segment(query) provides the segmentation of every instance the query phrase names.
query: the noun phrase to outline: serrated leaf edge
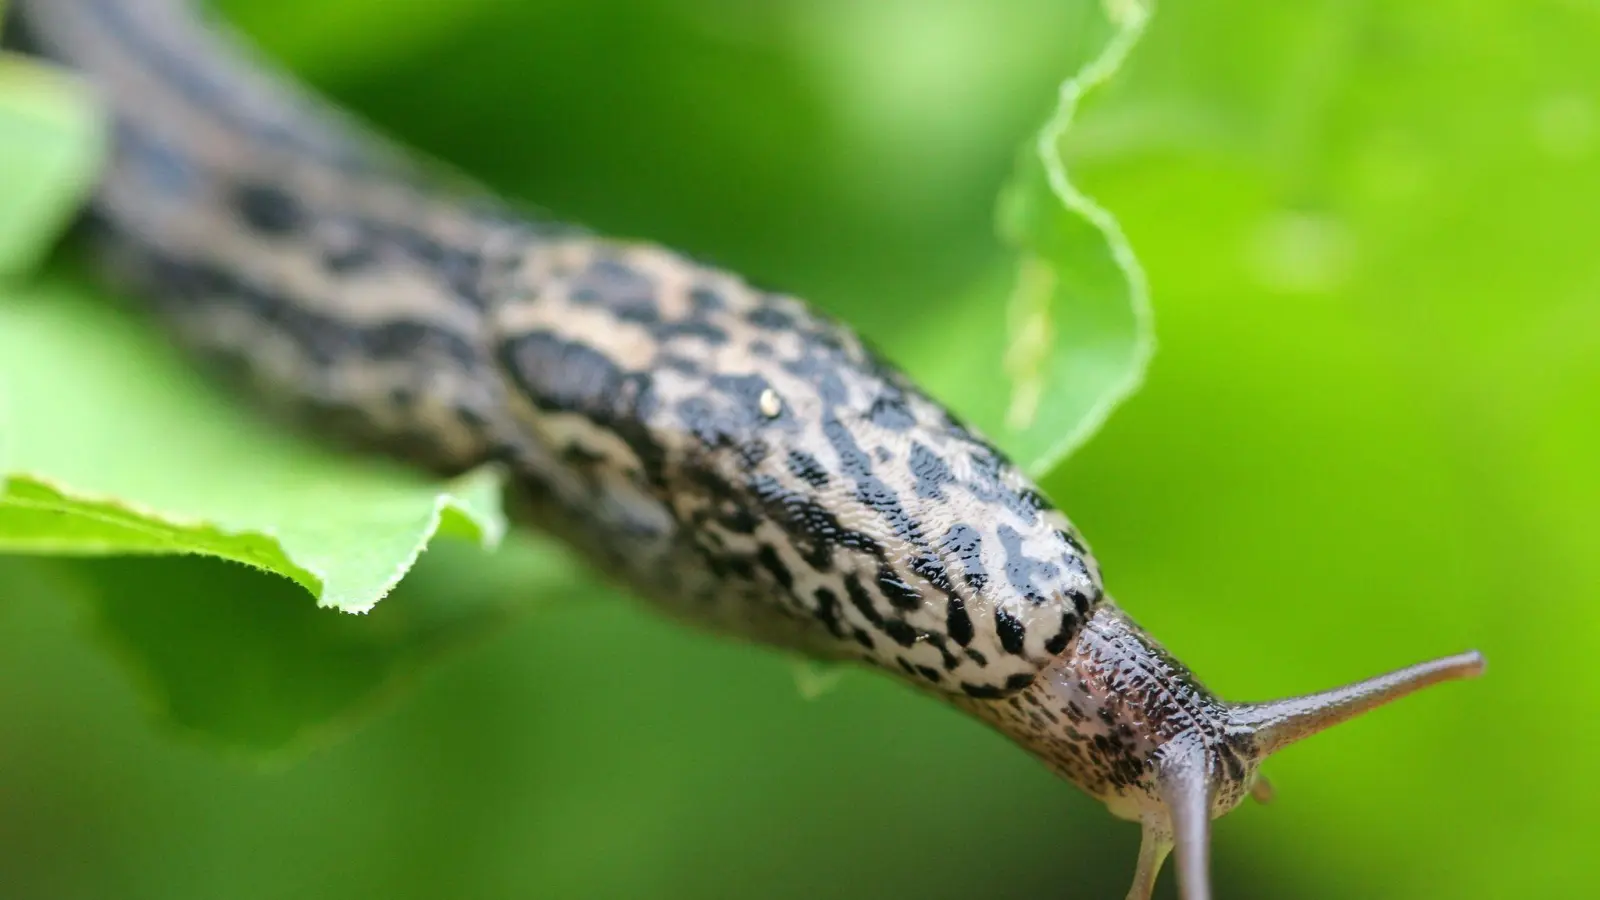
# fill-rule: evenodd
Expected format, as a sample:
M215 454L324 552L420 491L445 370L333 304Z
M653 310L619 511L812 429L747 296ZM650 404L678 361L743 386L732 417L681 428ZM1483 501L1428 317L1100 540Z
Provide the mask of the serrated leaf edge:
M1155 8L1155 0L1102 0L1105 14L1117 30L1099 53L1060 86L1055 111L1036 137L1034 148L1053 194L1064 207L1082 217L1101 232L1114 261L1124 274L1136 325L1136 359L1122 382L1103 394L1072 429L1026 465L1030 476L1041 479L1102 426L1113 410L1142 386L1146 368L1155 351L1154 316L1149 294L1148 279L1116 217L1075 186L1067 174L1060 148L1084 98L1116 73L1142 37ZM1009 305L1013 347L1025 347L1028 339L1023 324L1049 328L1049 309L1039 310L1041 276L1037 271L1024 278L1021 271ZM1031 366L1013 362L1008 347L1006 370L1020 373L1013 377L1013 396L1007 411L1018 405L1033 406L1042 391L1042 362ZM1054 266L1025 250L1020 264L1023 269L1045 267L1053 274Z
M430 515L410 553L399 562L383 584L376 597L366 604L349 604L326 601L326 590L318 600L319 606L332 607L351 614L366 614L391 593L415 564L422 553L438 534L447 512L453 512L474 527L478 543L486 550L495 550L504 538L506 527L503 516L490 516L488 521L481 521L465 495L479 479L488 478L498 483L503 482L503 470L496 466L490 465L477 468L451 481L448 488L435 494Z
M207 519L159 511L123 498L78 490L30 473L0 474L0 504L55 511L63 514L96 521L144 534L159 542L173 545L171 550L140 550L140 554L202 555L236 562L301 585L316 599L318 607L365 615L394 590L443 526L446 514L458 515L469 527L474 538L486 551L498 548L506 533L504 517L492 514L484 517L469 496L479 480L490 479L492 488L503 482L503 474L497 467L485 466L457 478L434 493L430 509L409 552L395 566L369 601L356 603L330 594L327 573L318 566L294 558L274 528L231 528ZM271 544L286 566L267 565L242 553L224 553L206 545L208 536L225 539L258 539ZM11 495L13 482L24 481L60 497L64 504L58 506L26 500ZM93 505L128 511L128 517L95 514ZM17 547L43 553L52 546L47 540ZM83 553L91 544L75 541L69 548ZM117 552L107 547L103 552Z

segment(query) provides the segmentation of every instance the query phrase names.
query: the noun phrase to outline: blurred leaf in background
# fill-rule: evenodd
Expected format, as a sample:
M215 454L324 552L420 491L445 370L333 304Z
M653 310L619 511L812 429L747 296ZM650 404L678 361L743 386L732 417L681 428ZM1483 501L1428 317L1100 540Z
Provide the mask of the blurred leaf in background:
M1430 5L1227 0L1164 6L1126 68L1080 115L1065 149L1076 184L1119 217L1148 270L1163 345L1143 390L1046 485L1093 541L1116 598L1224 695L1245 700L1320 688L1426 656L1478 644L1491 661L1489 678L1416 698L1292 750L1270 764L1280 800L1218 823L1217 894L1229 897L1573 896L1591 886L1597 707L1590 656L1600 640L1596 506L1600 504L1600 273L1587 249L1600 224L1600 73L1591 60L1600 14L1567 0L1464 0ZM73 638L71 590L52 564L8 560L0 577L0 864L6 897L230 897L343 896L954 897L1121 896L1137 837L997 737L876 677L853 677L816 703L798 698L781 657L688 633L580 585L434 674L388 716L291 768L255 774L151 734L121 673ZM993 198L1066 71L1089 53L1090 2L614 0L431 4L234 0L221 4L248 33L363 116L512 194L609 231L662 240L793 290L841 313L930 380L958 321L990 321L1015 269L993 234ZM439 560L439 582L464 591L476 562ZM107 577L172 581L143 559ZM975 416L1003 415L1003 395L960 401Z
M55 69L0 51L0 277L16 276L35 266L69 222L78 200L86 195L103 154L102 122L87 90L74 79ZM4 4L0 2L0 17L4 17Z

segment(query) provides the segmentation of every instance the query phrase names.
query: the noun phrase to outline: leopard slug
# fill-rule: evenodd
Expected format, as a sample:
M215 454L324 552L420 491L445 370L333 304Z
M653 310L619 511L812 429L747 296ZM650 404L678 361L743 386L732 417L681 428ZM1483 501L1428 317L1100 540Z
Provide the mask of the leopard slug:
M944 700L998 730L1143 833L1131 900L1146 899L1173 848L1183 898L1209 898L1209 821L1267 790L1260 763L1285 745L1421 687L1482 672L1476 651L1438 659L1315 696L1240 705L1219 700L1106 596L1097 562L1075 528L1000 451L919 389L848 329L796 300L652 244L614 240L523 213L462 180L444 177L300 87L230 32L178 0L15 0L11 27L26 48L77 70L98 90L113 124L111 158L84 216L97 260L190 350L255 398L312 430L442 473L497 461L511 473L508 504L521 523L554 535L663 611L696 625L819 659L864 663Z

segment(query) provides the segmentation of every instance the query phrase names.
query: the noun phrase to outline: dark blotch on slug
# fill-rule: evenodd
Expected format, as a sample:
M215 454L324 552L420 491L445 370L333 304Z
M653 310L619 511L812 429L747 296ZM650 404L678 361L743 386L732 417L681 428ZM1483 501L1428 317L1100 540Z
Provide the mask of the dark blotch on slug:
M1074 612L1069 611L1062 614L1060 631L1045 642L1045 650L1052 655L1058 655L1064 652L1077 628L1078 618Z
M1025 627L1020 619L1003 609L996 609L994 615L995 624L1003 649L1008 653L1015 655L1022 655L1026 635Z
M877 583L880 589L893 607L903 611L919 610L923 604L922 594L917 588L906 582L891 566L885 565L878 570Z
M703 285L691 288L688 295L691 304L698 314L702 315L720 311L726 306L726 302L720 294L712 288Z
M916 628L901 620L895 619L886 621L882 627L885 634L902 647L910 647L916 644L920 634Z
M924 579L937 590L947 595L953 596L955 592L948 573L942 561L938 556L928 553L919 553L908 560L912 572Z
M916 425L916 420L906 404L904 395L897 392L890 392L881 395L875 399L868 413L869 420L878 427L897 432L908 430Z
M823 465L815 456L798 449L790 449L787 458L787 466L791 473L814 488L819 490L826 487L830 481L829 475Z
M561 451L560 455L563 461L579 469L586 470L591 469L607 462L608 458L603 454L594 451L577 442L573 442L566 445Z
M763 426L784 415L781 410L779 416L770 418L761 411L761 397L772 388L769 381L761 375L713 375L709 381L710 387L728 397L735 406L745 411L751 426Z
M912 544L921 543L920 528L901 504L898 495L883 480L871 475L862 475L857 478L857 498L862 504L880 515L896 537Z
M969 458L972 476L966 484L969 491L980 500L1001 505L1016 515L1023 524L1031 526L1036 520L1041 509L1049 507L1044 498L1031 488L1014 489L1006 483L1001 475L1008 463L1004 455L994 448L979 444L970 451Z
M331 273L338 275L350 275L367 269L377 263L380 257L375 246L370 241L358 240L342 245L328 245L324 247L321 258L324 268Z
M844 527L831 511L811 497L791 490L772 476L758 475L749 480L749 488L770 519L780 525L804 551L806 561L819 571L827 571L831 566L832 551L835 547L861 551L881 557L884 551L878 542L865 533Z
M870 623L880 628L884 627L885 620L873 603L871 595L860 583L858 578L853 574L846 578L845 583L848 597L853 607Z
M794 326L794 319L790 314L768 305L758 305L745 314L745 320L750 324L756 327L771 331L785 332L791 330Z
M406 384L396 384L387 391L389 403L398 410L405 412L411 412L417 404L418 399L416 391L413 386Z
M579 305L603 307L610 310L620 319L644 325L659 324L659 306L654 283L640 271L616 259L602 257L594 260L579 274L573 278L568 288L568 296L572 302Z
M741 504L733 503L731 504L718 504L716 510L715 521L724 528L733 533L747 535L754 534L762 520L752 511Z
M962 599L957 596L950 596L947 601L946 620L946 630L952 640L964 647L972 641L975 635L973 623Z
M1004 695L1004 689L992 685L963 682L960 687L967 696L977 699L1001 699Z
M1005 689L1009 692L1013 692L1021 690L1032 684L1036 676L1031 673L1018 673L1009 676L1005 684Z
M819 587L813 591L813 598L815 605L814 615L827 629L835 637L842 637L842 629L839 616L840 612L840 600L834 592L824 587Z
M456 333L433 325L415 321L397 320L383 323L355 332L359 337L358 343L369 357L379 361L443 358L464 369L478 368L480 359L476 350Z
M699 362L689 357L663 352L657 356L656 363L659 367L685 375L696 376L703 374L703 367Z
M1088 552L1084 543L1081 538L1070 530L1057 530L1056 535L1060 539L1080 555L1087 555Z
M955 481L948 465L940 456L920 442L913 442L909 456L909 467L916 480L916 493L920 498L943 500L942 486Z
M280 237L296 232L307 224L309 216L297 198L281 187L265 184L245 183L237 186L232 193L231 203L243 222L258 234L271 237Z
M1034 604L1044 603L1048 598L1046 592L1036 578L1041 577L1049 580L1061 571L1054 564L1029 557L1022 547L1023 535L1008 525L1000 525L996 531L1006 554L1005 574L1010 584L1023 596ZM1076 557L1070 559L1082 565L1082 561ZM1083 575L1087 577L1086 567Z
M662 342L684 337L698 338L713 346L727 345L729 338L727 332L723 329L699 318L659 323L651 328L652 335Z
M857 479L870 476L872 471L872 460L860 447L847 426L830 412L822 423L825 436L838 455L841 468L847 475Z
M960 566L964 578L973 591L982 593L988 583L988 574L982 560L982 535L977 529L967 523L956 523L950 527L940 541L940 549L946 557Z
M760 430L773 427L792 427L792 422L781 415L769 418L760 410L760 397L770 387L766 379L758 375L715 375L708 381L711 390L684 398L673 407L683 425L704 447L710 449L733 449L738 452L745 468L752 469L763 460L770 451L770 445L756 436Z
M501 342L499 353L501 364L528 398L545 411L581 413L594 420L609 421L617 412L615 406L625 374L609 357L586 345L569 341L549 332L532 330Z
M762 544L757 555L758 561L771 574L785 592L791 592L794 584L793 575L770 544Z

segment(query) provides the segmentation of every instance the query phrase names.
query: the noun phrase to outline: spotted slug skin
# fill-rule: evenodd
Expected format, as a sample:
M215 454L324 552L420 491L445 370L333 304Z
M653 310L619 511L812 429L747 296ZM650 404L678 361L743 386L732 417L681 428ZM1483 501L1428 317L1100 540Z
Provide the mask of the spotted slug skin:
M19 0L20 24L31 46L86 73L115 114L114 156L90 210L98 249L122 285L132 283L185 344L242 376L262 398L362 444L447 473L498 460L514 473L513 505L532 525L554 532L680 618L820 657L868 662L931 690L989 703L1018 695L1064 651L1104 599L1097 563L1073 527L1002 453L921 391L845 327L793 299L648 243L621 242L528 217L473 189L442 188L399 153L300 91L219 27L172 0Z

